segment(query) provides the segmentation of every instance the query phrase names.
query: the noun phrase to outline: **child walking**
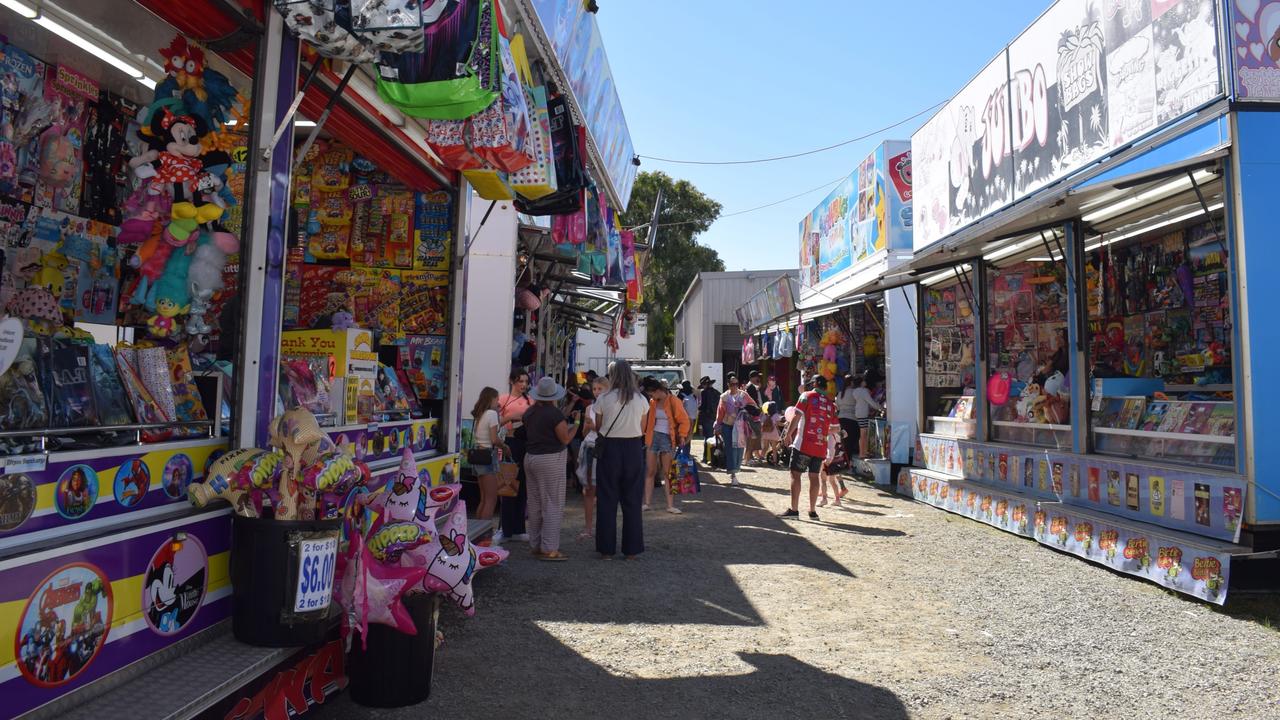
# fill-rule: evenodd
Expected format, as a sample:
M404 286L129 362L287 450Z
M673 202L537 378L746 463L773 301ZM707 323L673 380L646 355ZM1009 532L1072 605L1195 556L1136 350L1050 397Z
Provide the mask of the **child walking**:
M841 499L847 492L843 478L837 473L831 473L831 468L836 458L836 451L838 444L842 441L843 431L839 425L832 423L827 438L827 451L820 470L820 482L821 492L819 506L826 506L828 502L827 490L829 485L834 500L831 504L836 507L842 507Z

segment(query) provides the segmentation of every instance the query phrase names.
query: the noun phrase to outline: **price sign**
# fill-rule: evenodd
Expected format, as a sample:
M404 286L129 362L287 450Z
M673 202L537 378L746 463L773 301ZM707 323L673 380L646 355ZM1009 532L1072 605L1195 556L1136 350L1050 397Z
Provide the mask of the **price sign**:
M299 543L299 554L296 591L293 611L297 613L306 613L326 609L331 603L338 546L338 537L303 540Z

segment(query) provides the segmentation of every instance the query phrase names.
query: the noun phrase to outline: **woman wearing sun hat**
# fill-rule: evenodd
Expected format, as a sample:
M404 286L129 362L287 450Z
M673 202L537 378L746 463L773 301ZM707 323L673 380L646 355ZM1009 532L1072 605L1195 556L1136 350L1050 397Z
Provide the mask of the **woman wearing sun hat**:
M522 417L527 442L524 466L528 489L528 514L526 526L533 555L543 560L558 561L568 559L559 549L561 524L563 520L566 486L567 447L576 433L576 425L571 427L556 403L565 396L566 390L550 377L542 377L529 395L534 404Z

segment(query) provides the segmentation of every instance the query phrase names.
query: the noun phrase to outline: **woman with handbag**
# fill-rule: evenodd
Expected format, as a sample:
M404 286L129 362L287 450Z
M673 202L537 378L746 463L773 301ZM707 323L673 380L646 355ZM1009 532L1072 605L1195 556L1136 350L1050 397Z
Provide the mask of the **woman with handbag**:
M645 380L644 390L650 395L649 412L644 425L647 453L646 478L642 511L649 511L655 480L664 488L667 513L682 514L682 510L675 505L674 496L667 485L668 476L676 448L682 448L690 432L689 421L681 402L672 395L665 381Z
M526 530L527 493L523 464L526 447L526 434L523 424L523 416L533 404L528 394L530 382L528 373L519 367L509 373L510 392L499 397L498 414L506 434L506 443L510 451L509 461L518 467L516 494L509 496L502 492L501 504L501 527L494 535L493 542L499 543L504 539L528 541L529 537Z
M565 396L566 390L551 377L547 376L540 379L531 397L535 404L523 416L527 445L523 464L528 488L528 531L532 554L541 561L564 561L568 556L559 551L561 527L563 520L566 487L567 447L577 431L576 424L571 426L556 403Z
M727 379L728 389L720 398L716 418L716 440L724 448L725 467L730 476L732 486L740 486L736 473L741 466L743 449L736 441L735 435L738 423L745 423L745 407L755 404L751 397L743 391L736 375L730 374Z
M595 422L595 400L587 407L584 417L583 427L585 434L580 450L577 472L577 476L582 486L584 518L584 528L576 539L587 540L594 537L594 519L596 507L596 448L599 438L598 429ZM591 382L591 391L594 398L599 398L609 390L608 380L603 377L596 377Z
M609 369L610 390L596 400L594 426L600 428L596 451L597 485L596 549L604 560L613 558L618 548L617 517L619 504L622 510L622 553L631 560L644 550L641 508L645 475L644 427L649 409L649 401L638 391L636 375L626 360L616 360Z
M499 403L499 392L491 387L484 387L472 413L474 423L472 449L468 451L468 462L478 479L481 497L476 517L480 519L490 519L495 511L498 499L498 472L503 456L510 456L510 450L502 440L498 413Z

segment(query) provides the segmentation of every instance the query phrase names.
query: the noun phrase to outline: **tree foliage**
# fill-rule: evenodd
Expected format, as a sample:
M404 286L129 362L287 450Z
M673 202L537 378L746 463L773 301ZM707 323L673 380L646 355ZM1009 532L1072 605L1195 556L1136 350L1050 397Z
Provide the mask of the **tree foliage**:
M715 250L697 242L697 236L708 229L719 216L722 205L705 195L687 180L676 180L665 173L645 171L637 177L627 211L622 218L623 228L647 224L651 220L658 189L662 189L663 201L656 241L644 262L644 302L640 309L648 315L647 347L650 358L657 359L674 352L674 313L689 285L700 272L723 271L726 267ZM637 239L654 238L653 228L637 231Z

